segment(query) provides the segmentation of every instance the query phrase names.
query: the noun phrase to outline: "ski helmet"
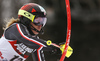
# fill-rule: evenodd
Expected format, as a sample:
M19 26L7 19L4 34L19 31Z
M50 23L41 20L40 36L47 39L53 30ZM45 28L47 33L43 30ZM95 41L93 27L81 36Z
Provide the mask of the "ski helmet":
M47 20L46 16L46 12L44 8L41 6L35 3L28 3L24 5L19 9L18 14L18 18L19 18L21 23L22 23L28 27L29 27L30 23L31 22L32 22L36 25L40 25L44 26L45 25ZM33 27L35 29L32 29L38 32L41 32L39 31Z

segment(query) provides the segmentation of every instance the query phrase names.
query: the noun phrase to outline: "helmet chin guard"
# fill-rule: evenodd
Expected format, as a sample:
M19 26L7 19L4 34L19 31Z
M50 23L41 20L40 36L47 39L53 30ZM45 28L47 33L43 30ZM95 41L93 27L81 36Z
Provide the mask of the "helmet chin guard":
M44 34L44 32L42 28L40 31L38 30L30 24L30 27L32 27L31 30L33 30L41 34Z

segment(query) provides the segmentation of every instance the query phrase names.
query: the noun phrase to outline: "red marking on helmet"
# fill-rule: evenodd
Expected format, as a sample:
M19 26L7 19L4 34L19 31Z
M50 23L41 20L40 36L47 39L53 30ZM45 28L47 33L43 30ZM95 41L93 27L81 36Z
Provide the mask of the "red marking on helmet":
M29 7L27 6L29 5L24 5L26 6L22 6L21 9L24 10Z
M30 5L25 5L20 8L23 10L29 11L28 10L32 7Z
M35 12L37 11L33 8L31 12Z

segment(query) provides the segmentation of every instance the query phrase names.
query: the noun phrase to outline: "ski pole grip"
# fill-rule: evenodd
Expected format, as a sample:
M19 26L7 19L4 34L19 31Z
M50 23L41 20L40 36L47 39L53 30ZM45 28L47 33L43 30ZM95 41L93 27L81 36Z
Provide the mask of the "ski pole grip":
M49 47L52 43L52 42L53 41L49 40L46 42Z

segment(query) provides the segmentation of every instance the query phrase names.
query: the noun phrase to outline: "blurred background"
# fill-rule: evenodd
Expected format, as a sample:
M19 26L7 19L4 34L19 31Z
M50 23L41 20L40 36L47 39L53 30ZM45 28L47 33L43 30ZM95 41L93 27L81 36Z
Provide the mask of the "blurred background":
M100 0L70 0L71 12L72 25L71 28L72 28L71 35L70 46L75 50L70 58L65 58L65 61L100 61L100 47L99 49L100 43ZM47 23L45 27L44 26L44 31L45 31L44 35L39 35L41 39L47 40L49 39L53 41L53 42L58 44L62 42L65 42L66 37L67 21L66 9L65 4L65 0L0 0L0 36L2 36L3 32L2 28L4 24L4 21L8 21L7 19L13 18L11 17L17 18L17 13L21 6L26 3L37 3L44 7L46 9L47 13L48 22ZM45 57L46 61L56 61L61 57L58 55L51 55L51 54L47 52L43 52L45 53ZM31 55L26 61L32 61Z

